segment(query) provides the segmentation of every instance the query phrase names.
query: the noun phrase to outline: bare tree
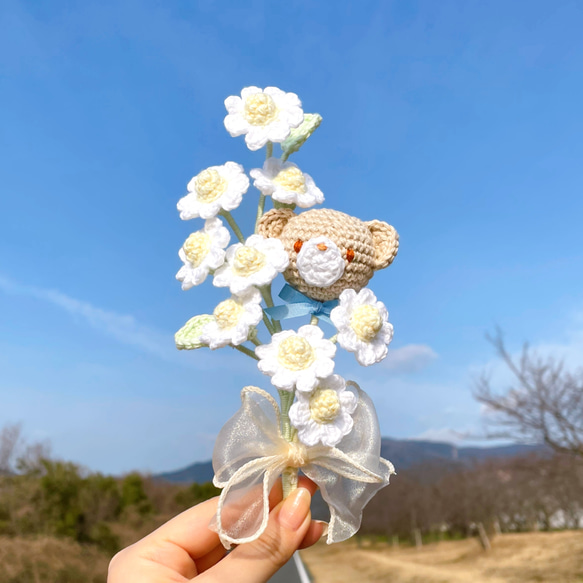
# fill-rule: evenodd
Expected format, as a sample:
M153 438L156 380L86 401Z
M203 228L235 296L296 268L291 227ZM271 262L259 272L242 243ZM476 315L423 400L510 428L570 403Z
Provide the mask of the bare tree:
M487 408L486 422L490 429L488 436L510 438L516 441L544 443L556 451L583 456L583 369L572 372L565 369L563 362L552 357L542 357L525 345L519 359L513 359L506 349L501 331L497 330L495 336L488 336L488 340L492 343L498 356L504 361L514 378L514 383L502 392L496 391L491 385L490 379L485 373L478 379L474 394L475 398Z
M22 445L22 429L21 424L8 424L0 428L0 474L5 473L9 473L13 468L13 463L18 456Z

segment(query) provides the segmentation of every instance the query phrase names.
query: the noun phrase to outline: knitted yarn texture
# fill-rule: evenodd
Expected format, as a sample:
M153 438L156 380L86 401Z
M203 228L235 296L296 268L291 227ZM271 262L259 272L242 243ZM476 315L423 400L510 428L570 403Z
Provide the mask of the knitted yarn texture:
M340 348L353 354L359 365L370 366L386 359L393 332L388 309L367 286L376 271L390 266L397 254L400 240L396 229L384 220L365 220L328 208L311 208L324 202L324 194L310 175L287 158L305 145L323 121L319 114L306 114L297 95L274 87L245 87L240 94L226 98L225 127L232 137L244 136L246 146L253 152L265 147L263 167L250 170L255 191L249 192L250 180L242 165L231 161L197 170L177 205L182 221L206 221L186 237L178 255L183 264L176 276L185 292L212 279L218 301L211 314L187 314L187 321L174 336L179 350L215 350L229 347L254 360L267 385L278 392L280 403L261 388L247 386L242 392L242 407L220 430L213 453L214 483L222 489L217 514L210 524L226 547L258 539L266 527L269 511L269 491L281 475L284 498L296 487L299 469L317 484L332 513L327 543L343 541L359 530L363 509L375 492L387 485L394 470L391 463L380 456L381 435L374 405L364 390L335 372L335 360ZM239 225L231 212L250 200L257 202L257 211L250 229ZM279 284L281 304L274 305L271 286ZM274 144L280 144L281 154L274 155Z
M316 209L303 212L297 215L289 209L273 209L265 214L259 223L258 233L268 238L276 238L281 240L289 255L290 263L283 275L287 282L302 293L319 301L326 301L338 298L344 289L353 289L359 291L368 284L375 271L389 266L396 256L399 244L398 232L388 223L378 220L367 222L332 209ZM332 282L322 285L314 285L315 276L298 266L298 260L309 242L321 237L329 239L336 247L343 266L342 273ZM312 269L322 271L338 269L334 256L329 256L320 264L315 256L310 259L317 264ZM325 242L319 250L323 254L329 251ZM311 279L306 280L306 273L312 275Z

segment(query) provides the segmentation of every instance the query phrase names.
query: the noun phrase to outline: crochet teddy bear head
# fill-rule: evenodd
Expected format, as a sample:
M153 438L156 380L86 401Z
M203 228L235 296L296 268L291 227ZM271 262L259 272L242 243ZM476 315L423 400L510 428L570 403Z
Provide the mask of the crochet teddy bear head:
M359 290L366 286L376 270L384 268L391 264L397 254L399 242L398 234L393 226L378 220L365 222L341 212L329 209L313 209L296 215L292 210L283 208L270 210L260 219L257 232L264 237L280 239L289 255L289 266L283 275L286 281L293 287L310 298L323 302L335 299L346 289Z

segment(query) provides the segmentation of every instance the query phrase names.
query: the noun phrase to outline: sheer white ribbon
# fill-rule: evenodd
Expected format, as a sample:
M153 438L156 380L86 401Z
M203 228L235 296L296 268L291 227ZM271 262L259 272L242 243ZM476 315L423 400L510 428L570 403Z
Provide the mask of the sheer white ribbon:
M331 516L327 538L328 544L345 540L353 535L360 527L363 508L378 490L387 485L391 474L395 473L393 465L380 457L380 434L377 416L372 401L355 383L348 382L358 397L358 406L353 416L354 428L336 447L320 446L306 447L300 443L289 443L282 437L279 406L270 394L256 387L245 387L241 392L242 405L238 412L227 422L218 435L213 454L214 484L222 490L216 515L210 527L216 531L225 547L252 541L260 537L267 525L269 510L269 492L284 469L289 466L300 468L304 474L319 486L323 498L329 506Z

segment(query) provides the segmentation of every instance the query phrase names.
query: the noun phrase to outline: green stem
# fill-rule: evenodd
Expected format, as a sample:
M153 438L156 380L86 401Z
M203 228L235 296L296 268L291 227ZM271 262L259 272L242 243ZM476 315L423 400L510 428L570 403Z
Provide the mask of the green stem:
M282 483L283 497L284 499L288 497L290 493L297 489L298 481L298 468L294 467L286 467L282 473Z
M259 288L264 301L268 307L273 307L274 305L271 293L271 283L270 285ZM274 327L276 332L281 332L282 330L280 322L277 320L272 320L273 327Z
M294 432L289 419L289 411L294 399L294 391L278 390L281 402L281 425L282 435L287 442L292 442L294 438ZM286 498L291 492L297 488L298 476L298 469L294 467L286 467L282 473L282 477L283 497Z
M261 192L259 199L254 232L257 233L259 223L264 213L265 203L265 195Z
M249 341L250 341L256 346L261 346L262 344L263 343L256 338L250 338Z
M256 360L260 360L259 359L252 350L244 346L240 345L235 345L237 346L233 346L233 348L252 358Z
M337 336L339 335L335 334L337 335L334 335L328 340L333 343L337 343Z
M314 315L311 316L310 325L314 325L317 326L319 322L318 318Z
M265 199L266 199L265 195L261 192L259 199L254 232L257 233L259 223L264 213L265 205ZM266 145L266 160L273 156L273 143L269 140Z
M233 231L241 243L245 243L245 239L238 225L233 217L229 211L222 210L220 214L225 218Z
M269 319L265 313L263 315L263 320L265 325L271 336L275 333L275 329Z
M286 441L291 441L292 435L292 429L289 417L289 410L293 402L294 395L293 391L282 390L278 390L281 402L281 412L282 434Z
M283 152L280 158L282 162L288 161L287 160L289 156L289 153L285 152Z

